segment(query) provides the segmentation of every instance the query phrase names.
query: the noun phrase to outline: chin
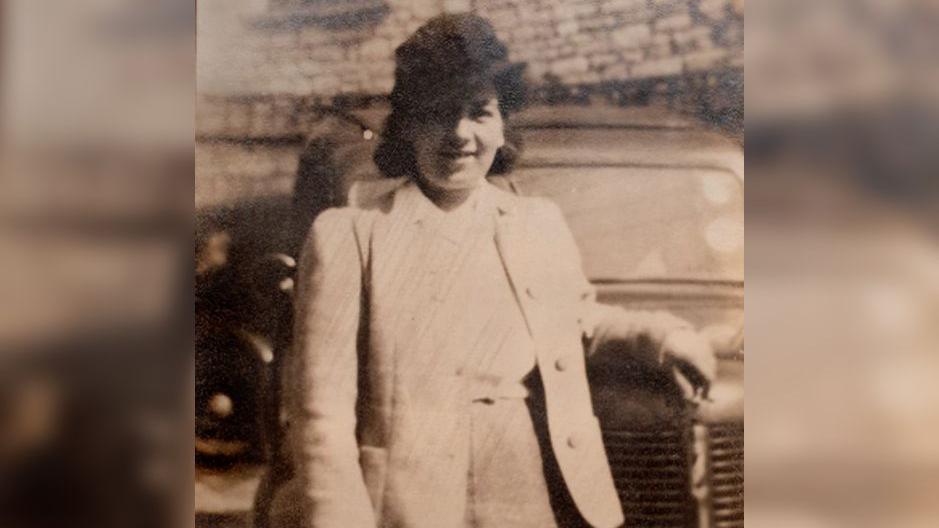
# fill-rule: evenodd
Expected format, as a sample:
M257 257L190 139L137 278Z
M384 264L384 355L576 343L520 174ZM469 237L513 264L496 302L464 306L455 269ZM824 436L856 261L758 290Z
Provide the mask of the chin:
M485 176L471 175L465 175L453 174L455 175L437 177L428 182L431 185L439 188L443 190L449 190L453 191L474 189L482 184L485 180Z
M474 180L467 182L452 183L441 188L448 191L470 191L475 189L481 186L482 181Z

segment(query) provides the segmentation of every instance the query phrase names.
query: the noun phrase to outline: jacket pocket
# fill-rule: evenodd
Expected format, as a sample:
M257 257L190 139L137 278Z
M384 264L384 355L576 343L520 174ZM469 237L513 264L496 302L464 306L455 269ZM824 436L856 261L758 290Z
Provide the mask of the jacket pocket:
M362 445L359 448L359 459L365 485L369 495L376 518L381 518L382 514L382 506L384 495L385 484L387 479L387 449L374 446Z

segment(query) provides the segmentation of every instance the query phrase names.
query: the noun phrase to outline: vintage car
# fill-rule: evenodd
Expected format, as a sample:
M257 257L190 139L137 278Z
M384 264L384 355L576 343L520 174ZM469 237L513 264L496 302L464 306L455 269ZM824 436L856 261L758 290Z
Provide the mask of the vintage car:
M510 175L491 179L494 183L517 194L549 197L560 206L579 245L588 277L596 285L600 301L632 308L668 310L693 322L711 341L719 358L718 377L704 401L687 401L674 373L649 370L630 360L629 350L599 350L588 365L593 397L628 526L743 527L743 157L741 145L697 121L658 107L580 106L532 106L512 118L525 146L521 161ZM303 233L318 212L330 206L343 204L353 183L378 177L371 160L386 111L380 104L363 110L333 113L310 135L301 154L293 201L293 237L254 260L253 277L262 269L270 292L265 309L283 316L223 321L202 337L215 352L240 350L240 369L257 369L239 389L229 373L226 383L208 381L198 396L204 410L199 440L212 459L249 453L270 466L256 497L256 524L263 527L269 494L290 472L279 453L278 367L290 341L289 296L293 267ZM255 411L237 427L224 425L234 392Z

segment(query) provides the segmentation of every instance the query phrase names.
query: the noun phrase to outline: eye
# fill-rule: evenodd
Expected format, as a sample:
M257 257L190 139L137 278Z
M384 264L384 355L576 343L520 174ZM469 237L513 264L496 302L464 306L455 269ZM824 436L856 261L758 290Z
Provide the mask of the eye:
M492 117L493 113L488 102L480 102L473 104L469 111L469 117L475 120L480 120L484 118Z

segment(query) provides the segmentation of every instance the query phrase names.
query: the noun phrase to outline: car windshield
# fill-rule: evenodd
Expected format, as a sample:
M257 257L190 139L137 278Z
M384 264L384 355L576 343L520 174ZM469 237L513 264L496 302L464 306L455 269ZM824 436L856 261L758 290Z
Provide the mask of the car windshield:
M586 274L592 281L743 281L743 183L731 172L721 168L631 167L531 167L518 170L511 179L521 194L548 197L560 206L581 250Z

